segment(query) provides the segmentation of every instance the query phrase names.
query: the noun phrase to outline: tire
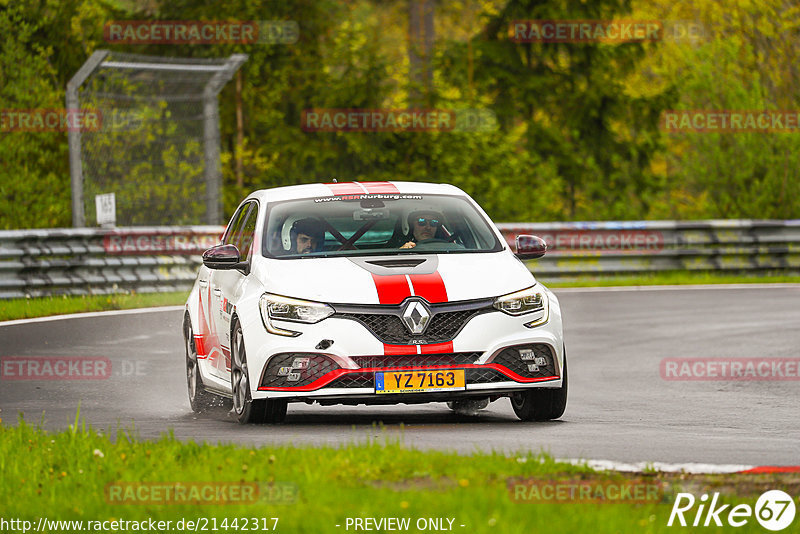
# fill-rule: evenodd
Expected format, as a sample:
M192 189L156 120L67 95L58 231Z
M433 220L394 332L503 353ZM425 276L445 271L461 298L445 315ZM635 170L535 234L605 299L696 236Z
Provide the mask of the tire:
M203 384L198 365L196 348L191 323L187 316L184 328L187 387L190 405L192 410L196 413L203 413L213 409L224 408L229 404L229 400L207 391Z
M250 375L247 363L246 351L241 326L237 318L234 323L232 331L231 366L231 387L233 398L233 413L240 424L250 424L279 423L284 420L287 412L287 402L282 400L252 399L250 388Z
M519 419L525 421L543 421L556 419L562 416L566 409L568 390L568 378L566 352L564 350L564 363L562 377L562 387L554 389L537 388L518 393L513 393L510 397L513 410Z

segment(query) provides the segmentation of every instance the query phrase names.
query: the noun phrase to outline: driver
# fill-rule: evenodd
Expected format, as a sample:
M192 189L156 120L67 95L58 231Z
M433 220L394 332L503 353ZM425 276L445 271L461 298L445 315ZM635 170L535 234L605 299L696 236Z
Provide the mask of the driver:
M412 232L412 238L400 247L402 249L407 249L415 247L419 242L435 238L442 224L443 218L440 213L433 211L417 211L409 214L408 219L409 226Z
M324 231L322 223L316 218L310 217L295 221L292 226L290 233L293 253L304 254L322 251L324 242Z

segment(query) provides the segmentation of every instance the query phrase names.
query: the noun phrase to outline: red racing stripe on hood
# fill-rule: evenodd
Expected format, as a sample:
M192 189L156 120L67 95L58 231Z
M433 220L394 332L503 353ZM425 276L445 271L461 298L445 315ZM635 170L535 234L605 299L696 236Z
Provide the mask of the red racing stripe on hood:
M448 298L445 286L441 276L437 270L431 274L409 275L415 294L423 298L431 303L436 303L447 302Z
M378 275L371 273L374 282L376 287L380 304L398 304L411 295L408 281L405 275Z
M380 304L400 304L407 298L411 296L418 296L431 303L448 302L447 292L441 276L438 271L430 274L418 275L378 275L371 273L377 292ZM384 355L403 355L453 353L453 342L426 345L398 345L384 344Z

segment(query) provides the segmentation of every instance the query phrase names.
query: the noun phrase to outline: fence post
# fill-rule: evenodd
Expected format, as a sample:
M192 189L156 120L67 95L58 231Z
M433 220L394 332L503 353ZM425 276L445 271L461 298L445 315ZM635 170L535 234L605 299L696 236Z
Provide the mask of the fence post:
M217 96L226 83L232 78L235 73L248 58L247 54L233 54L227 61L224 68L215 74L205 86L203 96L204 140L205 168L206 200L207 205L206 214L206 223L211 225L223 223L222 219L223 215L221 194L222 186L222 178L220 166L220 148L219 111Z
M81 133L79 128L68 128L69 165L70 169L72 200L72 226L77 227L85 227L85 217L83 197L83 178L81 156ZM69 81L66 88L66 112L79 109L78 89L82 84L109 54L108 50L97 50L90 57Z

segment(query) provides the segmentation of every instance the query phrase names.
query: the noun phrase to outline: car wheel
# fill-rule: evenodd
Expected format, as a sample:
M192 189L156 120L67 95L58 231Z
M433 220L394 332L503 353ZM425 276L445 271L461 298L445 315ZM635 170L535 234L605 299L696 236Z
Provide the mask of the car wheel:
M184 330L187 385L189 400L191 408L195 413L202 413L212 409L225 406L227 400L206 390L203 384L198 365L198 360L191 322L187 319Z
M260 399L256 400L252 399L249 379L250 375L247 363L246 351L241 327L238 320L234 323L231 362L231 384L233 399L233 411L238 421L243 424L281 423L285 418L287 409L287 401L278 400Z
M479 398L477 399L463 399L447 402L447 407L459 414L465 414L470 415L474 414L480 410L485 409L489 404L489 398Z
M564 355L563 377L562 387L555 389L538 388L518 393L513 393L510 398L513 409L518 418L524 421L542 421L556 419L562 416L566 408L568 388L568 378L566 352L565 350Z

